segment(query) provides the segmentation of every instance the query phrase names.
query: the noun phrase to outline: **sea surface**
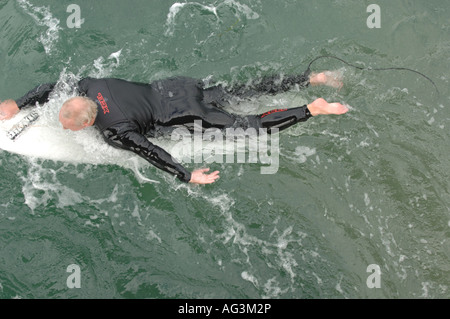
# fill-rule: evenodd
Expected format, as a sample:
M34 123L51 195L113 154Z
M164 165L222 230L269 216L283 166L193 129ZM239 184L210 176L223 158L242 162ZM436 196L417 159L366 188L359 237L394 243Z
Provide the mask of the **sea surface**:
M206 167L220 171L221 178L213 185L201 186L183 184L170 175L138 159L132 164L105 147L100 138L86 146L86 151L100 156L98 163L86 163L81 160L66 163L25 157L0 150L0 299L124 298L329 299L405 298L446 299L450 297L450 89L450 2L446 0L361 1L357 0L241 0L176 2L166 0L100 1L0 0L0 99L18 98L40 83L59 82L58 90L46 107L55 115L64 98L73 94L71 83L83 77L114 77L147 83L173 76L187 76L225 85L253 82L268 74L286 75L302 73L314 58L324 55L338 57L360 68L355 68L333 58L322 58L311 65L312 71L335 70L341 73L345 84L340 90L328 87L309 87L228 106L230 112L253 115L275 108L300 106L323 96L327 101L349 104L350 112L342 116L318 116L279 133L278 168L275 174L262 174L263 162L251 162L185 161L188 170ZM177 145L168 136L154 142L175 153ZM440 93L423 75L406 70L373 71L388 67L414 69L434 81ZM380 15L367 7L377 3ZM114 156L114 164L103 159ZM378 20L379 28L369 28Z

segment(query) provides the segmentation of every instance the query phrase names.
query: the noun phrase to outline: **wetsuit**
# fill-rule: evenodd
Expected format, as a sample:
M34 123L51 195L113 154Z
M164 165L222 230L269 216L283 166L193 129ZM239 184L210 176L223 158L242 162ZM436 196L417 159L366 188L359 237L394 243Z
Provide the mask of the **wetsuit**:
M275 110L259 115L240 116L228 113L219 107L235 96L244 98L263 93L273 94L289 90L294 85L305 86L309 84L307 77L303 76L294 76L281 79L273 77L266 77L260 82L250 87L246 86L235 87L228 89L221 86L213 86L206 89L202 81L184 77L179 77L156 81L150 84L131 82L114 78L103 79L85 78L78 82L78 88L79 94L89 97L97 103L98 113L94 124L101 132L106 141L113 146L132 151L138 154L157 167L176 176L183 182L189 182L191 178L191 173L173 159L171 155L159 147L151 143L147 138L164 134L175 127L182 126L193 129L194 120L202 120L202 125L205 130L212 127L222 129L233 127L251 128L266 128L270 134L272 128L284 129L296 123L307 120L311 115L306 106L288 109ZM56 84L52 83L38 86L16 101L20 109L29 105L43 104L47 101Z

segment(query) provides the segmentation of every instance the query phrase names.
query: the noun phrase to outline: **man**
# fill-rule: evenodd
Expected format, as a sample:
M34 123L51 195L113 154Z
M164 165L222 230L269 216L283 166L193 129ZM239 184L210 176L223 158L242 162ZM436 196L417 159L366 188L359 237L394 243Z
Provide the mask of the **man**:
M76 131L95 125L101 132L106 141L113 146L132 151L141 156L157 167L178 177L181 181L197 184L211 184L219 178L219 171L208 174L209 169L201 169L190 172L174 160L170 154L150 142L146 136L154 136L166 133L176 127L183 126L193 130L194 120L201 120L204 129L212 127L222 129L234 127L265 129L270 133L274 127L281 130L308 119L312 116L331 114L345 114L348 110L347 106L337 103L329 103L320 98L308 105L289 109L279 109L259 115L239 116L224 111L221 107L232 98L246 98L263 93L274 94L288 90L297 85L301 87L323 85L339 88L343 85L336 73L328 72L306 74L281 78L267 77L255 85L226 88L219 85L206 88L201 81L189 78L179 77L157 81L150 84L138 83L117 79L101 79L85 78L78 82L78 90L81 95L70 99L63 104L59 114L59 119L64 129ZM24 107L46 103L56 84L44 84L35 88L18 100L7 100L0 104L0 120L10 119Z

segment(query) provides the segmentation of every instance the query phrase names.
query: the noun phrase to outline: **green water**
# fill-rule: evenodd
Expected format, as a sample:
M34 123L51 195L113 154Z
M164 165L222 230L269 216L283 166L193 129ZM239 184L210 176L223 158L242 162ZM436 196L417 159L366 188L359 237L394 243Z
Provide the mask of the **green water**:
M265 74L302 72L313 58L320 55L335 55L357 65L367 67L408 67L422 72L434 80L441 93L438 97L432 85L420 75L404 71L370 72L355 69L328 58L314 63L313 70L338 69L344 74L345 86L339 91L329 88L311 88L268 99L270 105L233 106L235 110L250 113L281 104L290 106L319 97L351 105L351 110L347 115L315 118L280 133L280 165L276 175L261 175L259 164L237 163L208 165L222 174L218 183L203 187L184 185L152 166L140 167L140 173L161 183L144 183L134 171L119 165L70 164L26 158L0 150L0 298L402 298L448 298L450 294L450 249L449 136L450 2L444 0L424 1L373 1L381 7L381 29L369 29L366 24L369 1L345 0L324 1L269 0L197 1L176 8L175 1L86 1L0 0L0 54L3 62L0 78L0 99L17 98L41 82L67 81L72 76L116 77L147 82L177 74L229 83L246 82ZM73 3L79 5L84 22L79 29L67 27L68 5ZM81 288L67 288L68 265L80 266ZM381 268L380 288L369 288L367 267L374 264ZM191 170L203 165L185 164Z

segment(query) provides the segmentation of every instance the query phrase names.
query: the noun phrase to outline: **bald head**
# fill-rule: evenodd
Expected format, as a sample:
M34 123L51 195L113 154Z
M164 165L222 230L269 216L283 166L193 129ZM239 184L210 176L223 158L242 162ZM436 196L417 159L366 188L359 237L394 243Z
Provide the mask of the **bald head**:
M97 113L97 106L95 102L90 99L86 97L75 97L66 101L63 105L60 111L59 115L59 119L64 129L69 129L73 131L77 131L94 124Z

